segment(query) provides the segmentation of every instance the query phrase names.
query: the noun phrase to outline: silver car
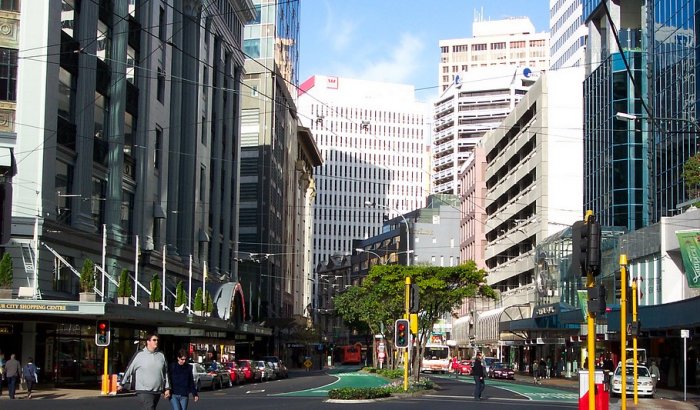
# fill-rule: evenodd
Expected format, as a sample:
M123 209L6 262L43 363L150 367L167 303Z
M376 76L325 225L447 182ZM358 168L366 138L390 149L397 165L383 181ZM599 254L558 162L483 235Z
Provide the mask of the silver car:
M656 391L656 387L653 379L647 367L638 365L637 368L637 391L639 396L643 396L654 397ZM621 395L622 383L622 370L621 366L618 366L614 373L611 384L612 384L611 391L614 395ZM634 367L631 363L626 366L626 390L628 395L633 394L634 384L633 375Z
M208 372L200 363L191 363L194 381L198 391L204 388L214 388L214 376Z

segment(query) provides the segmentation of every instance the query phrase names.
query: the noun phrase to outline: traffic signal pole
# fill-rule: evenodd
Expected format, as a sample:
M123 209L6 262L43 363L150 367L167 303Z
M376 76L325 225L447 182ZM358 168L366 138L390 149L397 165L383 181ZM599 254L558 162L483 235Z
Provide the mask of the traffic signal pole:
M633 384L634 388L633 393L633 401L636 407L638 403L638 389L637 385L638 377L638 365L637 344L637 340L638 326L636 331L632 334L633 348ZM637 283L635 279L632 283L632 320L636 327L637 325Z
M621 410L627 410L626 379L626 355L627 333L626 329L627 323L627 258L625 254L621 254L619 260L621 276L620 279L620 303L621 307L620 312L620 325L621 347Z
M410 351L412 347L411 339L411 332L407 329L409 343L403 354L404 356L404 378L403 383L404 391L408 391L408 379L410 363ZM404 319L410 320L410 303L409 299L410 299L411 278L407 276L405 279L405 314Z
M103 373L101 395L105 395L109 394L110 390L110 380L108 372L108 347L104 347L104 358Z
M595 313L588 309L587 328L588 371L589 403L589 410L595 410L595 334ZM586 270L586 284L587 288L591 288L595 286L595 280L591 270ZM587 225L592 222L593 212L589 210L585 214L584 221Z

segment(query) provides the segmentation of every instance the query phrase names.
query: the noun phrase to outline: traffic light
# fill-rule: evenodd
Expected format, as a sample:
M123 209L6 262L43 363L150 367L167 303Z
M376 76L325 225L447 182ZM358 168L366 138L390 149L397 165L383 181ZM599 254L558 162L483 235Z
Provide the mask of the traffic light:
M586 257L588 242L588 226L583 220L574 222L572 226L572 265L574 269L578 269L578 273L582 276L587 276L586 263L587 257Z
M622 271L617 269L614 273L614 284L615 298L619 300L622 298L622 292L623 284Z
M601 229L600 224L594 221L593 217L589 217L588 226L588 233L587 238L588 242L586 254L586 268L593 276L597 276L600 274L601 262Z
M95 341L96 345L104 347L109 346L111 340L110 323L108 320L97 320L96 324L96 328Z
M579 266L581 276L586 276L590 273L593 277L600 275L601 259L601 228L599 223L595 222L593 216L589 216L586 221L576 221L572 226L572 266Z
M606 312L606 291L605 286L600 285L596 286L587 288L588 294L588 310L593 316L600 315L604 315Z
M395 348L405 348L409 347L409 321L406 319L399 319L395 321Z
M420 311L419 300L419 289L417 284L411 284L409 294L409 313L417 313Z

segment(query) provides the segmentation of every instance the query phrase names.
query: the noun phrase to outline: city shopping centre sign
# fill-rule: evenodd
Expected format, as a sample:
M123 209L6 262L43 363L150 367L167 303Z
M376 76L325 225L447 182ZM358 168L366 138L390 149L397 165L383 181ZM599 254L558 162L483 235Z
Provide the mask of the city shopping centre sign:
M18 300L16 301L0 303L0 313L57 314L85 314L89 315L104 314L104 303L90 302L54 301L29 300L28 301Z

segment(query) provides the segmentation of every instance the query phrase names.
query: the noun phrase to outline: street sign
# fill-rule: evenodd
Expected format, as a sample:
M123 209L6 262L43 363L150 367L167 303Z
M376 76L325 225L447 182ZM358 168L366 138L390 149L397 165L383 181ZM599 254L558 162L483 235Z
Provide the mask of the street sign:
M303 362L304 366L308 369L311 368L312 364L312 361L308 359L307 359Z
M378 357L381 359L385 358L385 354L383 351L378 353Z
M689 329L682 329L680 330L681 338L685 339L689 338Z

